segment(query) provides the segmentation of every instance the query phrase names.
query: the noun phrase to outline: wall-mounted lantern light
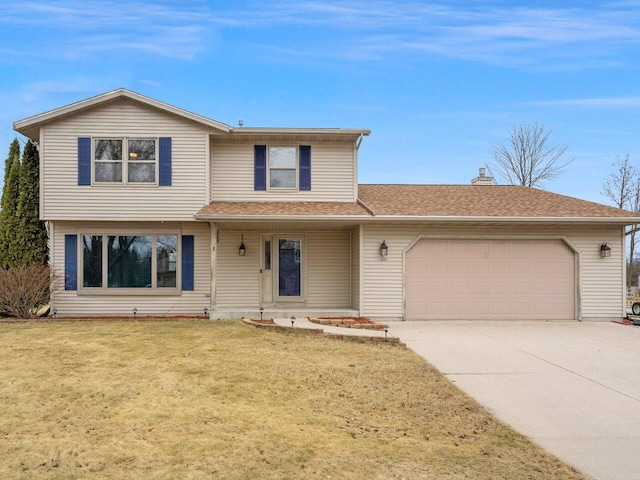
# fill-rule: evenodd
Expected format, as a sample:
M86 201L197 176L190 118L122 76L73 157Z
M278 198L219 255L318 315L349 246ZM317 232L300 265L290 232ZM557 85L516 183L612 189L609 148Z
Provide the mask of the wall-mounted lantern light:
M241 243L239 249L239 255L241 256L245 256L246 254L246 248L243 241L243 234L241 238Z
M384 239L380 246L380 255L381 259L385 259L387 257L388 253L388 247L386 244L386 243Z
M600 247L600 256L603 258L610 257L611 255L611 249L607 244L607 242L603 242Z

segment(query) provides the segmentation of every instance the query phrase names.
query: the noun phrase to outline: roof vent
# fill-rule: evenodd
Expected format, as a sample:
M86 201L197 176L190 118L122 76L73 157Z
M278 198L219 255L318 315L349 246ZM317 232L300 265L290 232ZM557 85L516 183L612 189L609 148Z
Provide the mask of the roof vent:
M493 177L489 177L485 176L485 172L486 172L485 168L479 168L479 176L471 180L471 184L475 186L476 185L494 185L494 181Z
M239 120L238 122L238 126L241 127L243 127L244 123L243 120Z

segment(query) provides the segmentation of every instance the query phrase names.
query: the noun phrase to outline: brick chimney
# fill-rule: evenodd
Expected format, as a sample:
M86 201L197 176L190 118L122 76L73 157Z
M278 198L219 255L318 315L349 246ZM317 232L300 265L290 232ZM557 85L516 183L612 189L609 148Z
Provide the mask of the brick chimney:
M471 184L475 186L476 185L494 185L494 181L493 177L489 177L485 176L485 168L479 168L479 176L471 180Z

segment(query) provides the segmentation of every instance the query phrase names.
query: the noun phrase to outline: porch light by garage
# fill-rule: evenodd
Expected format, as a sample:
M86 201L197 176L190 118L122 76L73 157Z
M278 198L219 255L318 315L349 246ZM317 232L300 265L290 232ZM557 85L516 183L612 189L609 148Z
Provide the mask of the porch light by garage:
M386 243L384 239L380 246L380 255L381 259L385 259L387 257L388 253L388 247L386 244Z
M607 244L607 242L603 242L600 247L600 256L603 258L610 257L611 255L611 249Z

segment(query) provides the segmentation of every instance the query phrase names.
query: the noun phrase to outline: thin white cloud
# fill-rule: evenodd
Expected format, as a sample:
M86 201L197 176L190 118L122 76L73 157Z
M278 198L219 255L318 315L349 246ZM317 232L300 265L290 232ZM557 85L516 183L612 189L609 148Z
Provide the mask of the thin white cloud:
M571 99L563 99L543 101L530 102L522 104L525 106L551 107L555 106L562 107L574 107L589 108L600 107L605 108L636 107L640 107L640 97L613 97L609 98L593 98Z
M618 57L620 65L625 63L625 50L640 47L640 4L620 3L616 5L584 7L523 7L518 5L494 7L475 4L455 5L433 2L347 1L284 1L268 5L256 4L219 11L211 21L223 27L233 24L233 28L260 29L281 29L307 27L308 38L296 39L296 50L315 56L331 54L336 58L357 58L365 51L364 60L394 53L420 53L516 67L525 66L541 69L555 69L609 67ZM278 37L266 36L261 40L264 47L278 47ZM316 40L324 35L329 38L320 49ZM386 41L377 43L375 39L387 36Z
M187 1L175 2L160 0L154 2L134 1L125 3L112 0L95 0L90 3L80 0L29 0L24 2L1 2L3 14L0 18L0 26L33 29L39 33L23 45L22 52L14 45L12 56L23 54L39 55L48 58L78 58L105 51L129 53L141 52L163 57L191 59L206 47L205 36L211 12L203 1Z

